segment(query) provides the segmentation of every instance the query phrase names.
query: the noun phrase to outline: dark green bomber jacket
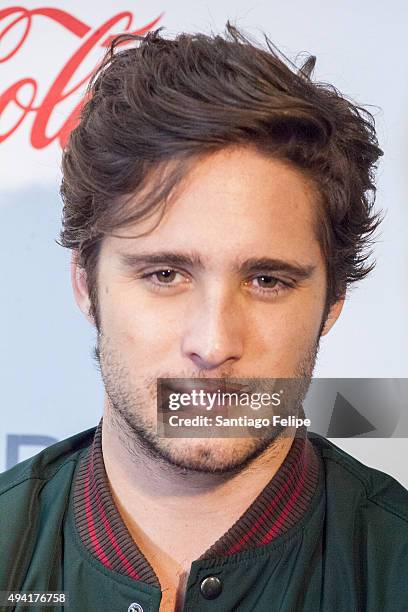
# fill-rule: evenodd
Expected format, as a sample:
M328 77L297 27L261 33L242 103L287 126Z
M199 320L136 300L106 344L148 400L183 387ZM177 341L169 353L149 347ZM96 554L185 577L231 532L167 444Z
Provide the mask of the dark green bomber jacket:
M294 527L264 546L225 557L194 561L190 569L183 611L338 612L408 612L408 492L392 477L364 465L321 436L309 432L308 436L323 465L316 490L308 511ZM72 485L80 459L89 448L95 432L94 428L57 443L0 475L0 591L66 591L69 596L69 605L64 608L59 604L53 608L29 608L14 604L0 610L58 609L79 612L152 612L160 610L161 589L110 570L89 554L76 533L73 515ZM214 599L205 599L200 592L200 583L208 576L215 576L222 583L222 592Z

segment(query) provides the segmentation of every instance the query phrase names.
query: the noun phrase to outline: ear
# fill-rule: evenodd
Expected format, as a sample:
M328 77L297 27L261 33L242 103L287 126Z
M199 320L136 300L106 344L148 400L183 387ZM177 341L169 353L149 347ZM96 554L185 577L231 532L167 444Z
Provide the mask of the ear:
M86 279L86 271L78 265L78 252L73 249L71 259L71 282L76 303L81 311L89 322L93 325L95 325L94 319L90 313L90 302Z
M321 335L323 336L327 334L331 329L338 318L342 310L345 300L345 296L344 296L333 304L330 308L325 322L323 328Z

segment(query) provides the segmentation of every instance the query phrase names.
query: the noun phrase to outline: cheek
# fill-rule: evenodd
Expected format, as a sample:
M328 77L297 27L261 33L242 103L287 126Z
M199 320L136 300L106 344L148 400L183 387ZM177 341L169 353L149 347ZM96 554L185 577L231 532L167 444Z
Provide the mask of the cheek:
M119 350L125 354L141 355L149 361L156 358L161 360L171 346L174 352L175 341L179 332L176 328L174 318L170 317L168 312L159 305L158 300L153 304L144 302L140 299L134 299L128 294L122 295L105 301L101 310L103 331L113 339Z
M252 348L253 356L260 349L264 352L264 356L270 365L279 369L286 366L290 368L298 362L310 349L314 347L318 339L324 305L321 292L313 295L303 296L304 300L295 299L290 303L283 304L282 308L272 307L257 316L254 326L258 333L253 335L254 344Z

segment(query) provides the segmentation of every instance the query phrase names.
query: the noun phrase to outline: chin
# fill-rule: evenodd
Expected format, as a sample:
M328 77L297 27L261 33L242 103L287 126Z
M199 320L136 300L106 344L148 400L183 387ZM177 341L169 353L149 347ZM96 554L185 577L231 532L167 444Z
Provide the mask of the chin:
M223 473L240 471L246 465L265 448L265 440L242 438L232 438L228 439L222 438L213 439L203 438L190 439L180 438L179 439L167 440L165 446L161 450L162 458L166 460L173 465L188 470L210 473Z

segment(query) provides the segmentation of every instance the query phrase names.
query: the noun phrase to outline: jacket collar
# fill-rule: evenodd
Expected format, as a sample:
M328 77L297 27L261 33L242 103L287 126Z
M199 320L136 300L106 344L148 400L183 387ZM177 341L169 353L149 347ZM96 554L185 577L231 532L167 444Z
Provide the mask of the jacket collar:
M296 436L284 461L273 477L240 518L206 551L201 555L200 559L210 559L216 557L227 557L239 552L264 546L296 525L308 509L318 483L320 464L312 445L307 436L307 429L303 427L297 430ZM76 528L83 543L92 555L98 559L106 568L135 579L160 588L160 583L152 567L132 538L113 500L104 465L102 450L102 420L96 430L92 445L81 461L74 486L74 507Z

